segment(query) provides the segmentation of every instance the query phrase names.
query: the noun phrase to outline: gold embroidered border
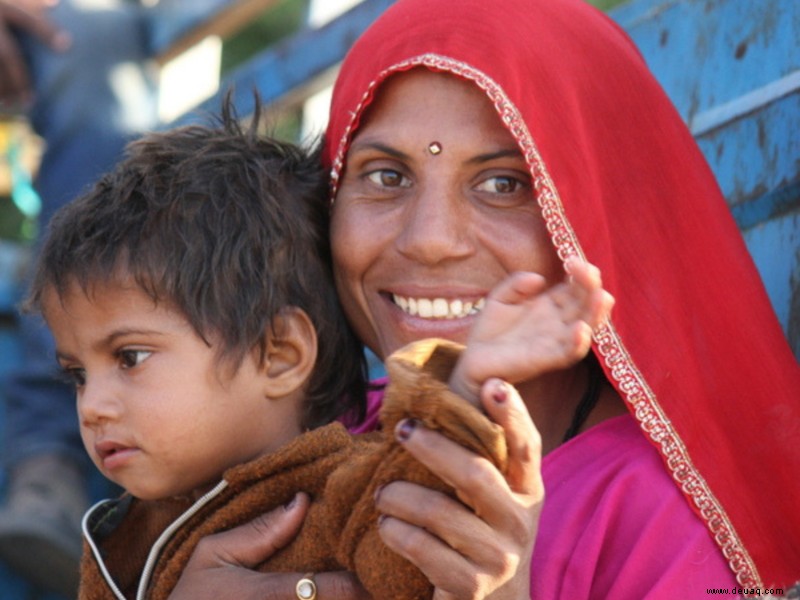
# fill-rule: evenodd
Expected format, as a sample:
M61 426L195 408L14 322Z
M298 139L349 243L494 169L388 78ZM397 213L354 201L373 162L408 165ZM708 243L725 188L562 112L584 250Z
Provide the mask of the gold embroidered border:
M686 497L694 503L735 575L740 586L748 589L764 587L755 565L732 526L729 518L708 486L705 480L693 464L684 445L625 349L613 325L609 324L597 330L593 336L598 349L623 395L634 411L634 415L643 431L658 445L672 476Z
M655 396L634 364L612 324L608 323L596 329L593 337L598 351L617 383L617 388L630 405L641 428L658 446L673 477L685 496L694 503L735 575L740 586L744 588L764 588L763 583L752 560L732 526L729 518L690 459L683 443L659 405ZM535 192L548 230L561 260L577 255L582 259L586 258L574 232L567 220L560 198L528 129L518 110L499 85L483 73L465 63L435 54L424 54L396 64L383 71L367 88L351 117L339 144L332 168L332 200L335 194L354 122L372 96L376 87L389 75L418 66L444 71L475 82L490 98L503 122L520 145L531 172Z

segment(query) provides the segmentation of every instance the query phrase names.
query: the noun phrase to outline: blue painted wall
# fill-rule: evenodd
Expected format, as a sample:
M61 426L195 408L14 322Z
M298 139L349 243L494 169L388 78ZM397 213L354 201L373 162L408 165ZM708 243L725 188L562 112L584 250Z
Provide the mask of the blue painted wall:
M796 355L800 358L800 133L800 3L795 0L636 0L610 11L613 18L627 30L691 129L716 176L763 279L774 308Z

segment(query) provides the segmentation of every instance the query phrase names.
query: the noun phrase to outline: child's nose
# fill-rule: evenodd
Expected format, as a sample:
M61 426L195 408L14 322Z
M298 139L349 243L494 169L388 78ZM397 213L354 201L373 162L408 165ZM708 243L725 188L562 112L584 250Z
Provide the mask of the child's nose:
M119 416L120 403L113 385L105 378L97 376L91 379L87 376L84 384L78 392L77 399L78 414L82 425L89 426L95 425L104 421L113 420Z

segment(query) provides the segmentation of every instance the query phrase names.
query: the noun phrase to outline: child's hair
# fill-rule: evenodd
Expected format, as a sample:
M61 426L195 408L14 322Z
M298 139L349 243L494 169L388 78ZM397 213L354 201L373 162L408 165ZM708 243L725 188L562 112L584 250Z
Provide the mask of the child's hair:
M228 99L215 126L189 126L148 134L127 146L125 158L86 193L58 211L51 221L26 306L41 311L44 291L52 288L61 298L74 281L89 295L93 285L132 278L156 302L165 302L179 310L201 338L219 340L217 361L230 361L237 369L248 352L258 348L264 361L269 326L277 336L275 316L288 305L303 309L314 323L318 338L318 359L308 385L304 426L312 428L329 422L345 412L362 419L365 410L366 366L362 346L345 321L333 284L328 236L329 218L326 177L321 165L318 146L307 153L296 146L259 135L261 112L259 102L249 127L241 127Z

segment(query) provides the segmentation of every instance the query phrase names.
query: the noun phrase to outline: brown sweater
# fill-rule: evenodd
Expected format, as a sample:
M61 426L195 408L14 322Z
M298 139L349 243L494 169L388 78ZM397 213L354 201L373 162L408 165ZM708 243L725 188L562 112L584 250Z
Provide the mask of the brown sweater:
M454 491L409 455L393 438L393 428L403 418L414 418L485 457L505 472L507 457L503 431L476 408L448 391L446 383L461 347L441 340L427 340L406 346L386 360L391 383L386 390L381 413L382 432L351 437L340 423L335 423L304 434L276 452L225 471L221 484L195 504L186 497L144 502L126 495L92 509L87 528L96 550L85 540L81 571L80 600L112 599L116 597L100 570L98 554L124 598L135 598L149 554L157 557L147 584L146 599L166 599L176 584L200 538L239 525L288 502L299 490L309 493L313 501L297 538L258 567L263 572L319 572L346 569L354 572L373 597L402 600L432 597L432 586L415 566L388 549L379 538L373 497L376 489L394 480L407 480L454 495ZM153 546L168 526L173 529L157 549Z

